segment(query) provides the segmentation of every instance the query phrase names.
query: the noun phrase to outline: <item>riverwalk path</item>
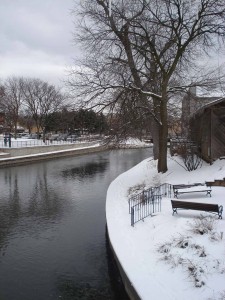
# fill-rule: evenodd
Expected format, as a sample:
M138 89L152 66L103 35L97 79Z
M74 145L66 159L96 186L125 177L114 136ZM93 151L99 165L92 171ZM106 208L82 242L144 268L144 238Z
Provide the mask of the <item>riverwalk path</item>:
M82 155L95 152L103 151L107 148L97 141L95 142L75 143L54 145L36 146L38 145L26 147L4 148L0 148L0 167L12 166L16 165L29 163L42 160L50 159L54 159L60 157L72 156L77 155Z

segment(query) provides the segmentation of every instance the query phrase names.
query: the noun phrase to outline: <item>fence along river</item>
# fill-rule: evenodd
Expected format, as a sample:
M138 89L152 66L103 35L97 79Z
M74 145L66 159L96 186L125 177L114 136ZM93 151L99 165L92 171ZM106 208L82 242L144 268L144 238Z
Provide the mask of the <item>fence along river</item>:
M127 299L122 287L113 271L111 257L109 253L106 238L105 199L108 186L114 178L152 154L151 149L144 149L108 151L84 156L60 159L11 168L0 169L0 188L1 192L0 201L0 300L7 300L54 300L59 299L68 300L77 299L81 300L96 299L101 300L114 299Z

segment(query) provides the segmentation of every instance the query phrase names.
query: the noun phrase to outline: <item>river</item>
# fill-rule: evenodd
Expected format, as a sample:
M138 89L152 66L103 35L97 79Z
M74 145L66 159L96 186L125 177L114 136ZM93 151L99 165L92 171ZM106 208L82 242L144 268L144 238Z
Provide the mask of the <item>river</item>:
M74 299L85 300L118 300L127 299L119 279L115 273L106 237L105 201L107 189L111 181L121 173L127 170L147 157L152 155L152 149L122 150L108 151L88 155L58 159L10 168L0 169L0 300L70 300Z

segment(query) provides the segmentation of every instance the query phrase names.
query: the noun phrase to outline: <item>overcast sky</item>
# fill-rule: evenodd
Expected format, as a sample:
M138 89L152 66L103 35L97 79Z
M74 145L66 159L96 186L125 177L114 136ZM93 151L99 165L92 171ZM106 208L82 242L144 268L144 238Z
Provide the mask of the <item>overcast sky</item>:
M47 81L52 84L61 85L61 80L65 79L65 68L72 64L72 60L77 55L78 51L72 44L72 33L74 30L73 19L69 12L74 6L75 0L0 0L0 80L12 75L39 78Z

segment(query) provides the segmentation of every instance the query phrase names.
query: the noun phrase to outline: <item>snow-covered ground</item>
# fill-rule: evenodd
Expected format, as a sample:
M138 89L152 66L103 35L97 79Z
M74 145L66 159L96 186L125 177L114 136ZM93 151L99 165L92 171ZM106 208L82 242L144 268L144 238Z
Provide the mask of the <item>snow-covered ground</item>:
M134 148L134 147L138 148L143 147L148 147L153 145L149 143L144 142L146 141L141 141L140 139L136 138L129 138L123 141L120 141L120 144L122 148L128 148L130 147Z
M135 289L143 300L186 299L197 300L201 299L214 300L225 299L225 219L219 220L217 216L199 211L179 210L178 214L172 215L171 203L169 198L163 198L161 212L148 217L143 221L137 222L133 228L130 224L130 216L128 210L128 195L131 187L145 186L146 188L164 183L179 184L185 184L209 181L225 178L225 160L219 160L210 165L203 163L202 167L192 172L186 171L182 166L182 161L177 157L168 157L169 172L159 175L156 170L156 162L151 158L145 160L113 181L107 191L106 212L108 230L111 242L122 266ZM203 193L195 193L180 195L180 199L199 202L214 203L225 206L225 187L216 187L212 186L212 197L207 196Z

